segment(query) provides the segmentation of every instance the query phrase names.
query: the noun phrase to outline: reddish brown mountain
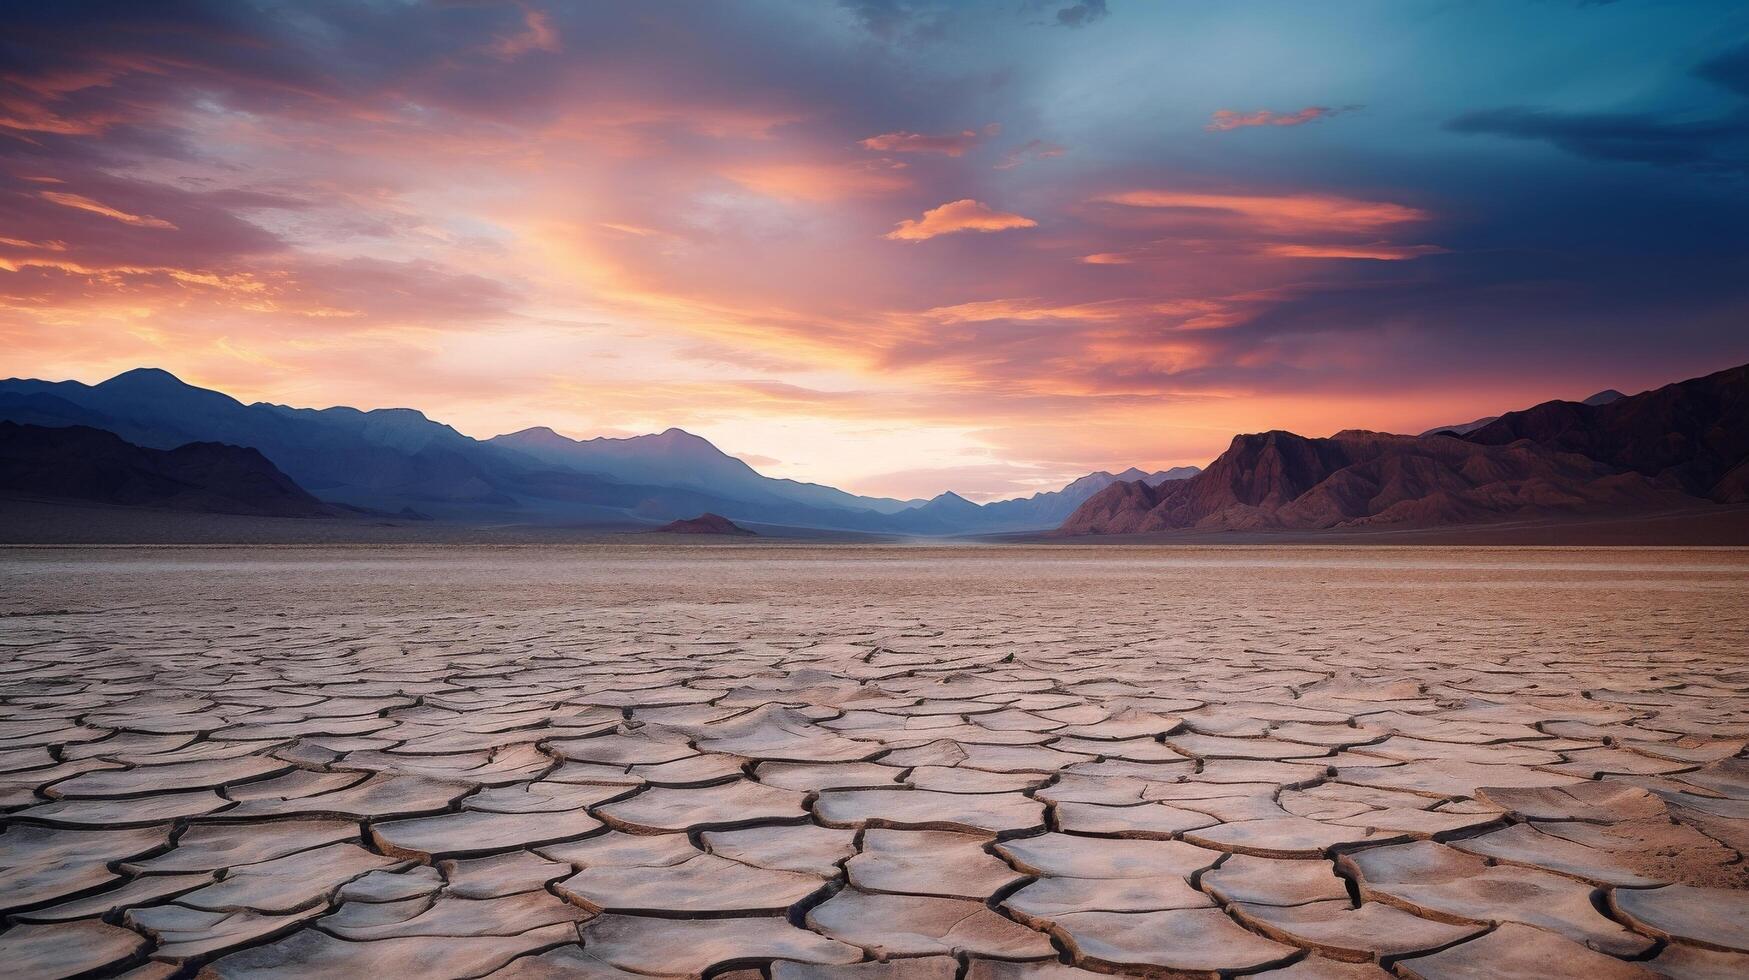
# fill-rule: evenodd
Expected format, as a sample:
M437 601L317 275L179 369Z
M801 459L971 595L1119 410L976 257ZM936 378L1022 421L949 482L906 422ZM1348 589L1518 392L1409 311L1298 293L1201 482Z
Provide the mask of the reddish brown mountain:
M1554 450L1581 454L1619 469L1674 483L1689 494L1721 502L1749 502L1749 369L1747 365L1599 405L1556 401L1508 414L1466 436L1467 441L1498 446L1525 439Z
M1445 526L1585 514L1623 515L1706 506L1708 502L1742 502L1749 487L1749 366L1599 405L1555 401L1507 415L1465 437L1442 435L1415 437L1349 430L1328 438L1309 438L1282 431L1237 436L1226 452L1197 477L1152 487L1138 481L1115 484L1086 501L1058 530L1063 534L1127 534L1189 529L1243 530Z
M674 521L655 530L666 533L756 536L756 532L741 527L724 517L713 513L705 513L695 518Z

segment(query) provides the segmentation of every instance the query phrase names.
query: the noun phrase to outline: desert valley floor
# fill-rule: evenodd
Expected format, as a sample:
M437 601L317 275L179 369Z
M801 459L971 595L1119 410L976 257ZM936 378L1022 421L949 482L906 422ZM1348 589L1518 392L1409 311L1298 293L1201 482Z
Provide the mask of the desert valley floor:
M1083 974L1304 977L1749 977L1749 552L1731 550L946 547L625 542L552 548L0 549L0 972L19 977L610 977L718 974L998 980Z

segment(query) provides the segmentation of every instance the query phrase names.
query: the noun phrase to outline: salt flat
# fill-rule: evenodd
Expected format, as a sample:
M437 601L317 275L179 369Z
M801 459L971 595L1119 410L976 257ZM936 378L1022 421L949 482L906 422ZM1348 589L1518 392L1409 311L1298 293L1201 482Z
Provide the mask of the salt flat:
M1297 977L1749 976L1749 698L1749 552L1726 550L1331 549L656 544L630 538L591 546L537 547L0 550L0 912L0 960L12 975L502 977L693 975L749 970L776 977L1000 978L1098 973Z

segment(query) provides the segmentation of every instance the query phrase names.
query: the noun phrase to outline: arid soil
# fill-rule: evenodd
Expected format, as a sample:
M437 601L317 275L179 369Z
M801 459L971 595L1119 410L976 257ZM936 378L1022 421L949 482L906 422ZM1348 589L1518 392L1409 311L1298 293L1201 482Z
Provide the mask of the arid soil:
M741 975L999 980L1098 973L1216 977L1716 977L1749 975L1749 553L1742 550L897 546L645 541L570 546L0 549L0 972L23 977L594 977Z

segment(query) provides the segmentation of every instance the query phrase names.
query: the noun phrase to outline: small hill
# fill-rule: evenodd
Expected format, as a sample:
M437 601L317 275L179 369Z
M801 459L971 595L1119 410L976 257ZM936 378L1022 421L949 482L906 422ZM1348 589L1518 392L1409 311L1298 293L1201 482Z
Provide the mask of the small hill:
M286 517L335 516L337 510L313 497L254 449L211 442L195 442L166 450L140 447L106 431L85 426L48 427L0 421L0 495L196 512Z
M676 520L655 530L659 533L695 534L742 536L756 536L756 532L741 527L724 517L713 513L705 513L695 518Z

